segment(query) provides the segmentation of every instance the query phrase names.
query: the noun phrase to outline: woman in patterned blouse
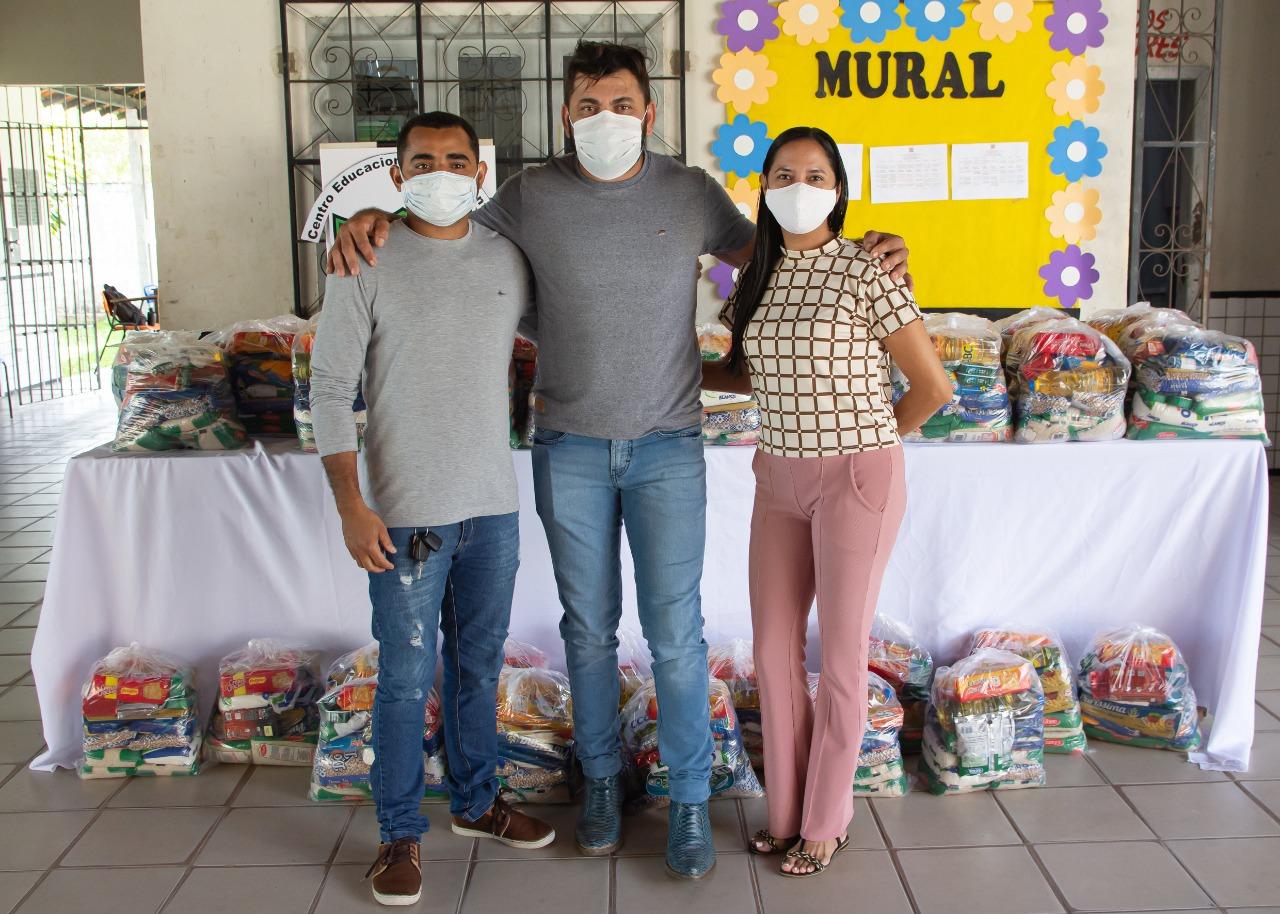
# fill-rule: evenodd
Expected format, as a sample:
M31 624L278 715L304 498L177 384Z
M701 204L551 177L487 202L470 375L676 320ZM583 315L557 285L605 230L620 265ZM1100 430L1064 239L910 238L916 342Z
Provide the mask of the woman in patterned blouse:
M900 434L916 428L951 398L951 389L908 285L892 279L858 243L841 236L848 198L845 172L835 141L821 129L797 126L775 139L763 164L755 251L720 319L734 332L728 360L705 368L704 388L755 394L762 412L762 435L753 466L757 481L750 545L750 585L756 668L762 703L769 827L755 835L750 849L763 854L785 852L780 869L787 876L816 876L846 844L852 812L852 786L866 719L868 636L882 579L907 502ZM816 597L821 640L821 674L815 703L810 702L804 663L809 610ZM893 405L887 371L890 355L911 384L908 392Z

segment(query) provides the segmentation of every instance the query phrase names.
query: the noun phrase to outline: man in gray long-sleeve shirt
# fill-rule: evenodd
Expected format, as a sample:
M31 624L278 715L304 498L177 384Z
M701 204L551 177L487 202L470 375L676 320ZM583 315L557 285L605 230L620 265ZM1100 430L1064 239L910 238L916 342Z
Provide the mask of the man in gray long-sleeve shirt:
M329 278L312 360L311 403L317 444L334 492L349 552L369 572L374 634L381 650L373 719L371 784L381 832L380 854L371 869L374 897L383 904L413 904L421 892L420 837L429 824L419 811L424 786L423 725L427 697L435 680L437 627L444 631L443 727L453 831L522 848L539 848L555 840L551 827L510 807L498 794L496 700L518 559L518 500L509 447L507 374L517 322L532 303L527 263L513 243L469 219L483 175L475 132L463 119L439 111L411 119L399 134L399 166L392 171L410 214L390 232L380 264L358 276ZM362 498L356 470L356 434L351 405L362 380L369 421L365 442L372 506Z

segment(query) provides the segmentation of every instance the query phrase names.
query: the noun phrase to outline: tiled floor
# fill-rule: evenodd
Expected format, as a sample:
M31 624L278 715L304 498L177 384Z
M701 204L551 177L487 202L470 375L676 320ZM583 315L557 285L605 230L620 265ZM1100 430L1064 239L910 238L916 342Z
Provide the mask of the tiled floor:
M714 911L718 914L865 911L883 914L1189 911L1280 913L1280 531L1271 542L1253 771L1237 777L1201 771L1168 753L1097 744L1086 757L1049 758L1051 788L940 799L921 794L857 804L852 846L823 877L805 882L780 878L772 861L744 854L746 836L764 823L763 801L719 801L712 808L719 863L711 877L699 885L674 882L663 871L664 819L659 813L629 818L625 848L612 859L581 859L571 845L573 809L545 808L562 837L540 853L521 853L451 835L442 807L427 808L435 827L423 842L427 893L418 910L437 912L591 912ZM214 766L193 780L80 781L73 775L32 773L24 765L42 746L27 657L39 610L62 466L70 454L108 438L115 414L106 395L20 409L16 422L0 426L0 914L195 912L330 914L378 910L361 878L376 848L372 807L315 805L305 800L307 770Z

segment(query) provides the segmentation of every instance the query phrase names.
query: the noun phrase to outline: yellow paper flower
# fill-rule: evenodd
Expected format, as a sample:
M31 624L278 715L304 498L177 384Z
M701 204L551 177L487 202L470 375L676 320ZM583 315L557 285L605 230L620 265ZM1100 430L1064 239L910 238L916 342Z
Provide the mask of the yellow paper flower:
M768 101L770 88L777 85L778 75L769 69L767 56L745 49L737 52L727 52L721 56L719 68L713 72L713 79L717 86L717 98L726 105L731 105L739 113L744 113L754 104L763 104Z
M801 46L816 42L823 43L827 41L831 30L839 26L839 8L837 0L783 0L778 9L784 33L795 37Z
M727 190L731 200L743 215L754 222L756 220L759 197L759 191L748 179L739 178Z
M1105 91L1105 85L1100 78L1101 69L1097 66L1089 65L1083 56L1077 56L1066 62L1055 63L1052 68L1053 80L1046 89L1047 94L1054 99L1054 114L1079 119L1098 110L1100 97Z
M1032 27L1030 16L1034 0L979 0L971 14L974 21L980 23L979 36L987 42L997 38L1004 43L1012 43L1018 34L1029 31Z
M1064 190L1053 193L1051 206L1046 209L1045 215L1050 224L1050 231L1053 236L1064 239L1069 245L1095 239L1096 227L1101 219L1101 212L1098 206L1099 194L1097 190L1084 187L1080 181L1067 185Z

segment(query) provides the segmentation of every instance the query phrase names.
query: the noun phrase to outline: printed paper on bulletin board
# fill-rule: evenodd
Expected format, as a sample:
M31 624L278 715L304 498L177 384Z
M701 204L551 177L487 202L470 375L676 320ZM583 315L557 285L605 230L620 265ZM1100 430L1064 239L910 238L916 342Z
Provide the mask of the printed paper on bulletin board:
M1073 307L1088 298L1098 277L1093 258L1077 245L1094 237L1100 213L1088 179L1100 172L1106 151L1088 122L1106 90L1098 67L1090 67L1086 52L1099 45L1106 19L1097 0L1058 0L1058 4L1028 0L909 0L903 5L894 0L723 0L717 27L727 45L714 77L727 114L712 145L733 198L743 204L755 190L768 141L792 125L822 126L839 144L861 144L864 151L861 194L849 205L845 234L854 238L869 228L905 236L919 300L924 307L1021 308L1037 305ZM926 202L872 203L871 151L874 147L1026 142L1028 155L1026 199L951 199ZM901 77L918 70L919 83Z

